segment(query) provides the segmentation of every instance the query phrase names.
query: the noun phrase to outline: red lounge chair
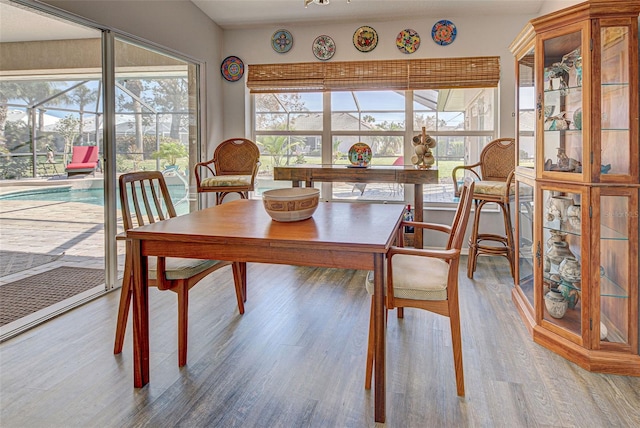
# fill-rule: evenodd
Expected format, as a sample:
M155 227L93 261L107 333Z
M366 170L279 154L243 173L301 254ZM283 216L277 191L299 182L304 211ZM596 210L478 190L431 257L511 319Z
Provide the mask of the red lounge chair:
M71 162L66 167L67 176L71 176L77 174L94 173L98 163L98 146L73 146L73 150Z

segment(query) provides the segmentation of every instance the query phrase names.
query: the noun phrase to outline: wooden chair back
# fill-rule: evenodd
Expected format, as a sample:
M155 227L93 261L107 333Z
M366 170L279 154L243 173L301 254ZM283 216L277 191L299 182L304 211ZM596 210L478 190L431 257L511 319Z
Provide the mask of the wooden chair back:
M465 177L460 192L459 202L453 221L451 228L451 232L446 249L452 249L461 250L470 215L471 207L473 201L474 181L471 177Z
M176 216L176 213L164 177L160 171L142 171L124 174L119 177L120 193L120 198L123 222L125 231L136 227L161 221Z

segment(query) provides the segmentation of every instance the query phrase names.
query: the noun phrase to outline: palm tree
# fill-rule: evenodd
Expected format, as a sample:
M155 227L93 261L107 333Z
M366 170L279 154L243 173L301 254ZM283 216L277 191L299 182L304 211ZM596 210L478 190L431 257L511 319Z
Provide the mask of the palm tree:
M265 136L257 141L257 144L262 147L264 152L273 157L273 167L282 166L283 158L285 155L288 163L291 154L295 148L300 146L301 142L296 137L282 136Z

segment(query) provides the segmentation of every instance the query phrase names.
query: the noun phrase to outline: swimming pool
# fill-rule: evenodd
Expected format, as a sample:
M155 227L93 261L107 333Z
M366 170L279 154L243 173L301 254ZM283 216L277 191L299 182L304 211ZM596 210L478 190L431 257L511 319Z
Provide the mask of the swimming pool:
M72 186L58 186L54 187L44 187L36 189L31 189L0 196L0 202L5 201L40 201L85 203L100 206L104 206L104 197L102 188L87 189L73 189ZM189 208L188 199L188 189L183 185L169 185L168 188L170 194L178 215L188 212ZM119 191L117 188L117 207L120 208Z

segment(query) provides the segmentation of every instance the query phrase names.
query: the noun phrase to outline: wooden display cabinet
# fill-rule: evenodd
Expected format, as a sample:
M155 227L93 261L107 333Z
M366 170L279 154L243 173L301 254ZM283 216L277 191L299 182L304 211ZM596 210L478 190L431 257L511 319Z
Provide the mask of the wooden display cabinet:
M516 126L517 140L515 213L516 277L512 297L534 341L591 371L640 376L639 335L638 250L640 173L638 53L638 20L640 0L590 0L530 21L512 44L511 49L516 59L517 105Z

